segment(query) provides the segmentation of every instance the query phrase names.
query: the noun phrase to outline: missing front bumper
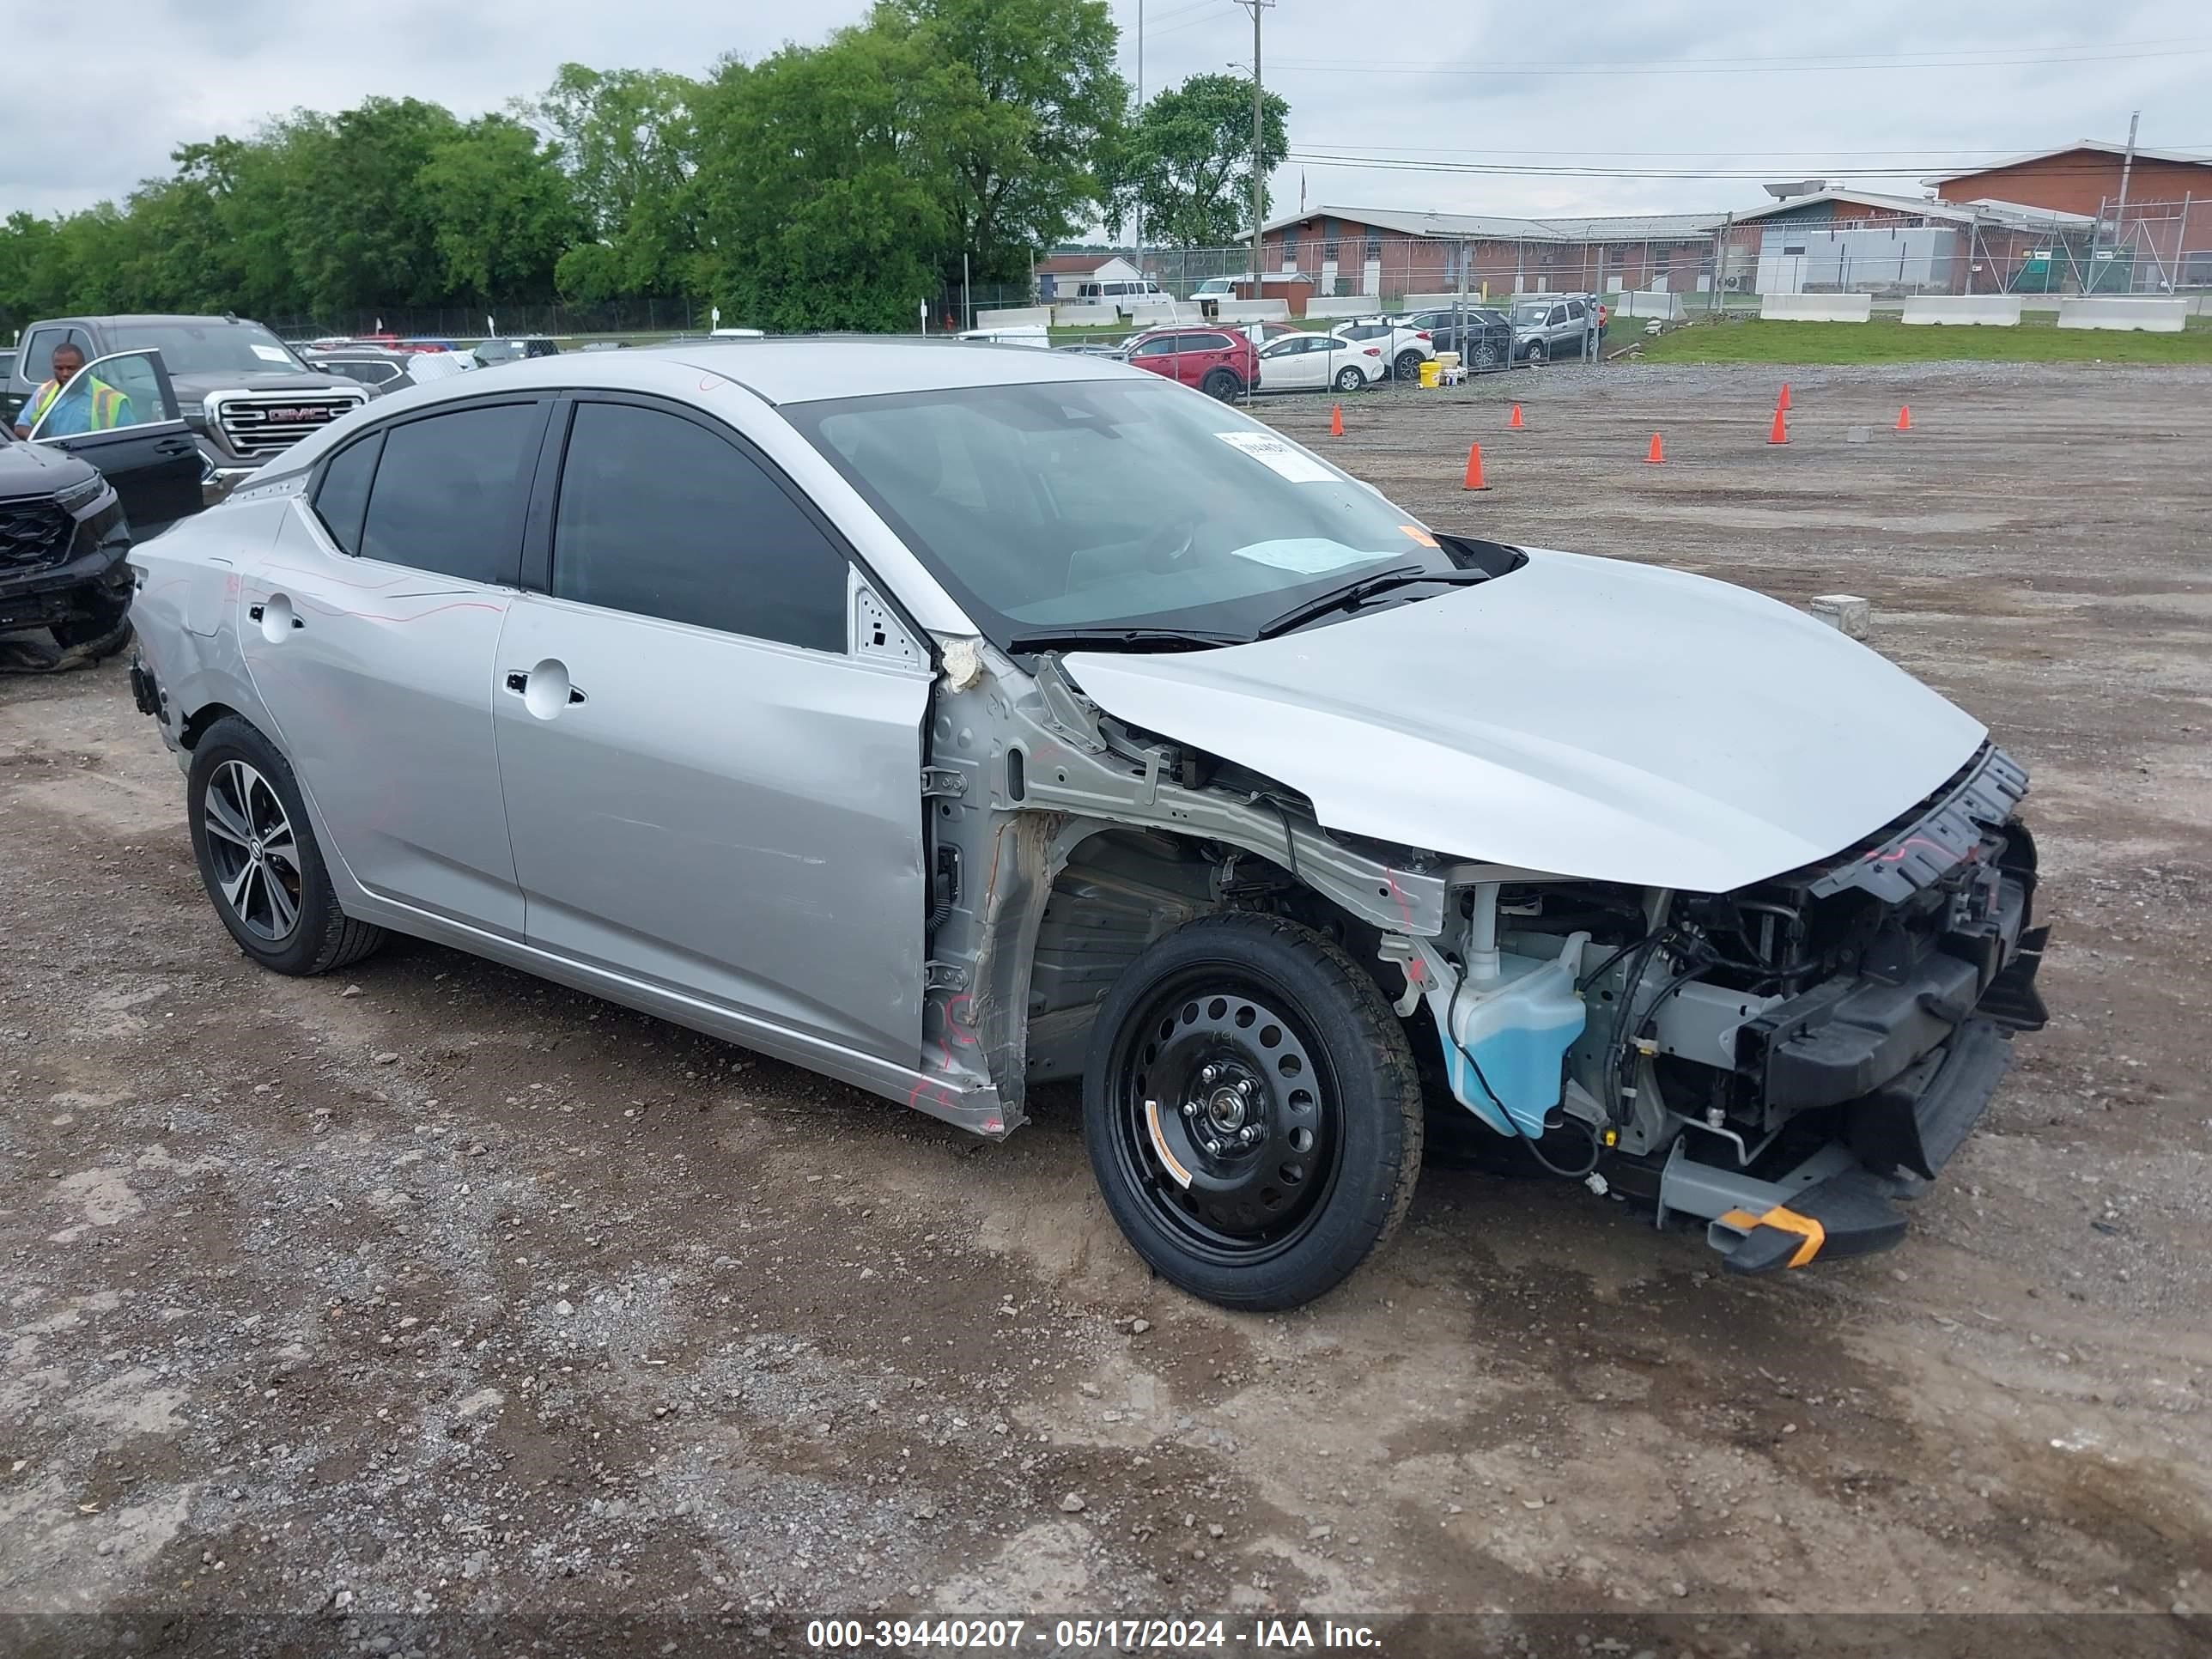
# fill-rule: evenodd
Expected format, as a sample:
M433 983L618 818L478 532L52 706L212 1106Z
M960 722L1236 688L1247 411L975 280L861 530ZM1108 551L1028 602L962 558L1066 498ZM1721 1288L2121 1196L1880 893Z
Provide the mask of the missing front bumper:
M1963 1024L1948 1043L1875 1094L1849 1106L1847 1138L1830 1142L1795 1167L1769 1180L1699 1162L1689 1156L1687 1139L1676 1140L1661 1175L1657 1209L1662 1225L1675 1217L1705 1220L1709 1243L1723 1254L1730 1273L1757 1273L1887 1249L1901 1240L1906 1219L1895 1206L1941 1170L1978 1121L2010 1063L2009 1041L1995 1024L1976 1018Z

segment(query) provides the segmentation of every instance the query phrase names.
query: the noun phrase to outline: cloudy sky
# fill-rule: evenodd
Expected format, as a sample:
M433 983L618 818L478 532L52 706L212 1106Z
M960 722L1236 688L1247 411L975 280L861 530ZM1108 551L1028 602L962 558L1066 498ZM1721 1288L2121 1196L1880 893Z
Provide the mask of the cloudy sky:
M1959 6L1896 0L1756 8L1681 0L1589 0L1570 7L1475 0L1279 0L1266 15L1266 82L1291 101L1293 159L1275 179L1277 208L1308 204L1536 215L1720 209L1764 202L1760 180L1818 176L1917 194L1918 176L2086 136L2124 139L2130 110L2142 110L2142 145L2212 153L2212 15L2199 0L2026 0ZM64 211L125 193L182 142L249 131L260 118L299 106L337 108L368 94L418 95L471 115L543 88L562 60L699 72L723 52L757 56L793 37L793 7L738 0L143 0L78 5L32 0L9 28L16 85L0 161L0 210ZM1145 0L1143 79L1148 91L1198 72L1249 66L1252 25L1235 0ZM809 11L804 40L861 15L866 0L830 0ZM1135 78L1138 0L1112 0L1123 31L1124 71ZM1967 12L2002 15L2002 28L1973 26Z

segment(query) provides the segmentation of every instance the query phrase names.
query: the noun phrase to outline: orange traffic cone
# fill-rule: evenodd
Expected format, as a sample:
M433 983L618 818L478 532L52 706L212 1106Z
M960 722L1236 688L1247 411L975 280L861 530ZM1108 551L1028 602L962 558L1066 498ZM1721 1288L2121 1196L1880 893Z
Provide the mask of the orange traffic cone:
M1486 490L1489 488L1484 479L1482 459L1479 443L1472 444L1464 478L1464 489L1470 491Z
M1775 412L1768 441L1770 445L1783 445L1788 442L1784 410L1778 405Z
M1522 428L1524 425L1521 406L1516 402L1512 406L1508 423L1508 428L1516 429Z
M1911 422L1910 415L1909 405L1901 405L1899 414L1893 428L1901 432L1911 429Z
M1330 428L1330 435L1339 437L1344 435L1344 428L1340 404L1333 404Z
M1664 456L1661 434L1656 431L1652 436L1646 458L1647 464L1655 465L1664 464Z
M1781 386L1778 404L1778 410L1786 412L1791 406L1790 383L1784 382Z

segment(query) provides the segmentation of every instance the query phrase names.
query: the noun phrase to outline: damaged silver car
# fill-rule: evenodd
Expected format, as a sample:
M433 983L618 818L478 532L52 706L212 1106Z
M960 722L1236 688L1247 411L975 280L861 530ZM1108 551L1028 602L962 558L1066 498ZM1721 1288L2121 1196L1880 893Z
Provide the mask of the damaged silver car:
M1903 1212L1974 1126L2006 1066L2010 1031L2039 1026L2035 844L2015 814L2027 781L1971 717L1843 635L1748 591L1658 568L1451 535L1221 403L1121 364L1022 349L823 340L539 359L392 396L306 440L227 502L137 552L137 696L186 771L193 847L215 909L242 949L278 972L320 974L360 958L392 929L471 951L793 1061L991 1139L1016 1130L1039 1082L1080 1079L1085 1142L1105 1198L1134 1249L1177 1285L1237 1309L1296 1306L1343 1280L1402 1218L1428 1138L1447 1137L1702 1228L1734 1272L1793 1267L1894 1244Z

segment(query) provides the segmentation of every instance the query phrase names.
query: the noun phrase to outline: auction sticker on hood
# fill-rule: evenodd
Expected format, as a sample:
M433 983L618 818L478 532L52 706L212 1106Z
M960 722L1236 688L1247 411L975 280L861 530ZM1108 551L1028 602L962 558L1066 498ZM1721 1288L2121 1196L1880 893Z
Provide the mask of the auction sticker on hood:
M1219 440L1254 459L1290 482L1338 482L1337 474L1279 437L1266 433L1226 432L1214 434Z

